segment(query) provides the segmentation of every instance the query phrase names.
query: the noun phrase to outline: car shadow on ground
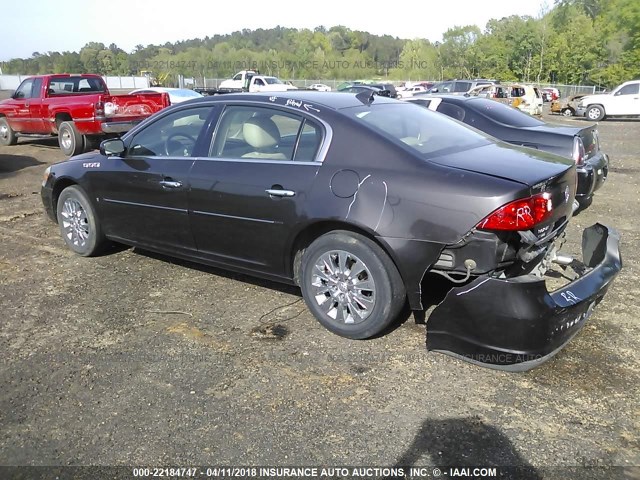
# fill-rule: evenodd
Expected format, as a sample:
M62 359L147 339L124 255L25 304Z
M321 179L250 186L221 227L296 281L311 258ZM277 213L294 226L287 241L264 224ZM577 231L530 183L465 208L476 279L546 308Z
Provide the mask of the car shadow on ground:
M25 168L46 164L44 162L39 161L33 157L20 155L14 155L0 154L0 175L5 174L12 174Z
M413 441L395 463L399 467L409 467L417 465L434 465L444 467L454 467L460 469L466 467L512 467L507 471L500 471L500 478L515 478L523 480L542 480L540 473L519 454L507 436L496 428L483 422L479 417L466 417L464 418L430 419L425 420L416 434Z
M136 246L133 251L138 254L154 259L178 265L187 268L241 282L297 296L302 297L300 289L295 286L268 280L211 266L177 258L146 250ZM119 246L114 246L114 253L119 251ZM126 249L131 247L124 246L121 248Z
M302 300L302 294L300 288L296 286L264 279L211 266L177 258L146 250L136 246L133 251L137 254L150 258L178 265L187 268L241 282L295 296ZM399 328L409 320L414 312L411 311L407 302L394 322L384 330L370 338L379 338L387 335ZM108 254L117 253L132 247L120 244L114 244L106 253ZM419 317L414 317L417 323L425 323L421 321L418 321Z
M59 149L58 137L45 137L43 138L19 138L19 142L18 145L31 146L51 147L52 148Z

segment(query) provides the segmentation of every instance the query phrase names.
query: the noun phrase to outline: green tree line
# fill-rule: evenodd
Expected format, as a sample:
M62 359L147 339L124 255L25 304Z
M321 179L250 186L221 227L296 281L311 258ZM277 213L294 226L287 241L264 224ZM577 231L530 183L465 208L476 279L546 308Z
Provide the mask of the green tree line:
M506 81L513 80L544 83L614 85L626 80L640 77L640 2L636 0L556 0L554 6L536 17L513 16L490 20L483 31L475 26L457 26L444 33L442 41L433 43L424 39L402 39L388 35L380 36L339 26L327 28L321 26L312 30L278 27L270 29L244 30L229 34L156 45L139 45L129 54L115 44L89 43L78 52L34 52L30 58L16 58L2 64L2 72L23 74L88 72L106 75L139 75L147 71L159 78L179 74L189 77L226 78L244 67L257 67L264 73L287 79L340 79L385 78L391 80L405 80L485 77Z

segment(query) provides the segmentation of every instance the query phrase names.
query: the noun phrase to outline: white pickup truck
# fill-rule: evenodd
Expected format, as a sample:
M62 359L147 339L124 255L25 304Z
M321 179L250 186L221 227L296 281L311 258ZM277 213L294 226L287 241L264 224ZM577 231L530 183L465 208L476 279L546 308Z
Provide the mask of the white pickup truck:
M239 72L231 79L223 81L219 87L220 92L227 91L231 92L236 91L263 92L280 92L298 89L295 86L286 84L276 77L260 75L258 71L244 70Z
M640 116L640 80L635 80L626 82L617 87L609 93L604 94L590 95L581 98L576 110L576 116L585 116L592 121L600 121L607 117L616 116Z

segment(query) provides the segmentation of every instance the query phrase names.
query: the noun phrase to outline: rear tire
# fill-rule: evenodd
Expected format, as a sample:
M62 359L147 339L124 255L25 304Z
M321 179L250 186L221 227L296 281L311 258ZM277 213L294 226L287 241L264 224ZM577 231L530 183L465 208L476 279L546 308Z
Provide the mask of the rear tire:
M9 124L5 117L0 117L0 145L5 146L11 146L17 144L17 138L15 133Z
M595 105L591 106L587 109L586 116L589 120L594 121L599 121L604 119L605 117L605 111L603 107L599 105Z
M319 322L329 330L341 336L352 339L365 339L376 335L386 330L397 317L406 301L406 293L404 284L396 267L387 254L373 241L362 235L346 231L334 231L319 237L305 251L302 259L300 285L306 304Z
M80 134L75 126L74 122L66 121L61 123L58 129L58 139L60 148L65 155L70 156L78 155L84 151L85 147L85 140L84 136Z
M100 253L107 243L101 228L94 208L83 189L77 185L72 185L62 191L57 202L56 214L62 237L70 249L81 256L94 256Z
M574 111L570 108L566 108L561 112L563 116L567 117L571 117L574 115Z

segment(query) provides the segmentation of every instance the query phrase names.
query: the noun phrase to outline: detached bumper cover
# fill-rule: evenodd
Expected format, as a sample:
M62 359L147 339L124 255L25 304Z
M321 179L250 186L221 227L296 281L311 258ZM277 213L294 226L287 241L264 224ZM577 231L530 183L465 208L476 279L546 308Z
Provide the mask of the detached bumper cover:
M508 279L481 277L466 285L452 289L441 304L434 310L427 322L427 349L444 353L487 367L511 371L526 371L539 365L553 356L582 328L593 309L602 299L611 283L622 267L619 249L619 233L599 223L584 230L582 245L584 266L588 267L586 273L578 279L551 293L547 291L544 279L529 275Z

